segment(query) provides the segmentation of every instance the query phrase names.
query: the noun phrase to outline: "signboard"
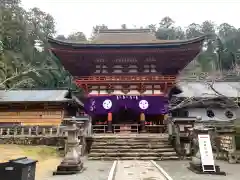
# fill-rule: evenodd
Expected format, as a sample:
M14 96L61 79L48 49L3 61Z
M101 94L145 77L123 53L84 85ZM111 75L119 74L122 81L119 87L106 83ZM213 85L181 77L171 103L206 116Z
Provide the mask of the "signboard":
M215 173L215 167L213 155L212 148L210 140L210 138L209 134L199 134L198 136L199 144L199 148L201 156L202 166L203 172L210 171L214 171Z

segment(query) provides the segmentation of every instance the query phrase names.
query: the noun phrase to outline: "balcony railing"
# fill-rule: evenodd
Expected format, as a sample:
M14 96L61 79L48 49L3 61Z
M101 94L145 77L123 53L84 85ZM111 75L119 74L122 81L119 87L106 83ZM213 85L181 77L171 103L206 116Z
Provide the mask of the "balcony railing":
M75 81L77 84L86 83L97 83L102 82L109 83L113 83L117 84L121 82L128 83L136 82L143 83L152 83L156 82L158 83L162 82L171 83L175 81L177 77L173 76L128 76L124 75L122 76L96 76L80 77L76 78Z
M138 124L129 124L125 125L121 124L114 124L112 125L113 129L113 133L128 133L126 132L133 133L139 133L140 129L140 125ZM165 125L145 125L146 132L149 133L165 133L167 129L167 126ZM107 131L107 125L105 124L101 124L103 125L92 125L93 127L93 133L106 133ZM120 128L122 127L127 127L125 128Z

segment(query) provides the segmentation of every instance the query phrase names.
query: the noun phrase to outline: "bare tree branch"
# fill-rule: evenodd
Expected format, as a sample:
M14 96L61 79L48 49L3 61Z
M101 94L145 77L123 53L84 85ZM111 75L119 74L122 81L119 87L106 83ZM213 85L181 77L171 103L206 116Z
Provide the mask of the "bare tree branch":
M207 105L206 102L208 102L210 100L217 99L215 98L223 99L229 103L228 106L232 106L238 108L239 106L235 101L221 93L217 90L214 87L214 82L215 84L216 80L219 80L219 78L211 76L213 77L211 77L206 78L204 81L200 81L198 82L202 82L205 84L214 92L213 94L205 93L203 92L200 96L202 97L190 97L184 98L181 102L176 105L173 105L175 103L170 103L174 106L170 107L170 110L173 110L185 107L187 105L193 105L198 103L202 103L203 105ZM226 103L216 102L216 101L213 103L218 104L223 107L226 107L227 105ZM211 95L211 97L206 97L206 95ZM217 97L212 97L215 96Z

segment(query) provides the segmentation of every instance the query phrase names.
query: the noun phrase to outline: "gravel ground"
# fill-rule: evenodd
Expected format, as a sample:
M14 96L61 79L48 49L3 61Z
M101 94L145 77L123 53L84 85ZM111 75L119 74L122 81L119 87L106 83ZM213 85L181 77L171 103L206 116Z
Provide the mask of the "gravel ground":
M81 173L74 175L63 175L53 176L42 180L107 180L108 175L113 163L114 162L108 161L90 161L84 160L84 166L85 170Z
M173 179L174 180L204 180L202 179L209 180L238 180L240 176L240 165L238 164L228 164L227 162L221 161L216 161L216 164L220 166L221 171L223 171L227 173L227 175L226 176L214 175L199 175L194 173L187 169L187 168L189 165L189 161L158 161L157 164L161 166Z

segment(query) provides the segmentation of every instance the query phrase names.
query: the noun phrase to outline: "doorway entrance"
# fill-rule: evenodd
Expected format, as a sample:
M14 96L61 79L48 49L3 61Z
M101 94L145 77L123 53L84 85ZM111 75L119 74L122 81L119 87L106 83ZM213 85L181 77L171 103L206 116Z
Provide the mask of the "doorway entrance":
M115 115L113 119L114 129L115 132L120 133L129 133L138 132L139 126L139 115L133 110L129 108L125 108L123 107L119 109L119 110Z
M114 124L137 124L139 119L138 114L131 109L122 107L122 109L121 107L117 113L116 113L114 118L113 121Z

